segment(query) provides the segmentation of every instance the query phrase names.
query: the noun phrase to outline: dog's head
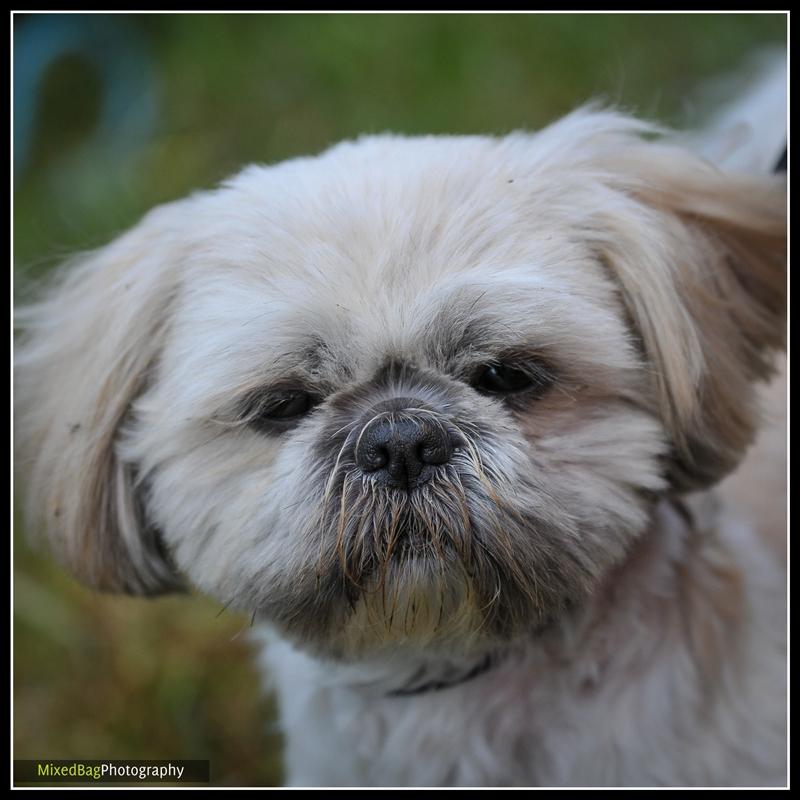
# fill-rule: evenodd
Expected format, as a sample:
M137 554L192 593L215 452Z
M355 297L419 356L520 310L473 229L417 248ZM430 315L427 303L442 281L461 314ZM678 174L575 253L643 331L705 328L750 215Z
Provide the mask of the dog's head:
M317 157L246 170L221 188L156 210L110 246L72 266L44 302L24 310L16 389L20 439L32 510L67 563L88 583L106 589L155 594L187 583L236 606L253 609L298 641L328 653L352 656L385 646L481 646L535 632L584 599L644 530L655 498L713 484L737 464L754 432L753 383L769 374L769 352L782 346L785 296L785 181L725 174L675 147L650 139L643 124L609 112L584 110L535 135L444 138L374 137L340 145Z

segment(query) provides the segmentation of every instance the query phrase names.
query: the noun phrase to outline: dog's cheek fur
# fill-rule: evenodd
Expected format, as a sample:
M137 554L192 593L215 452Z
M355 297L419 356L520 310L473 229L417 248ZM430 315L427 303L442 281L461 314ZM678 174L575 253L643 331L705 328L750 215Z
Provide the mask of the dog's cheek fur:
M664 459L668 449L666 432L656 414L613 396L577 389L565 397L549 398L520 417L521 427L531 446L533 471L548 481L548 491L568 508L584 535L595 538L599 562L613 562L624 554L634 536L645 528L653 500L666 486L664 475Z
M299 613L296 607L319 592L314 571L319 545L311 526L321 477L309 473L303 439L286 444L245 426L235 429L190 419L179 423L170 415L170 389L162 385L142 397L135 406L137 424L130 428L120 448L125 458L140 465L148 507L163 533L164 540L179 571L197 588L234 608L251 611L259 607L284 607L289 615ZM324 626L322 597L317 608L306 607L304 615L311 626Z

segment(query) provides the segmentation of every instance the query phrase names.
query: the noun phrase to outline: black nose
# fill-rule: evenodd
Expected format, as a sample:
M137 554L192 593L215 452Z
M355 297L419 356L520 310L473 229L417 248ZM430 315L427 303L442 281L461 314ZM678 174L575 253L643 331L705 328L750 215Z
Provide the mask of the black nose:
M355 458L357 466L364 472L374 474L388 484L399 488L410 489L427 482L433 475L437 466L447 463L452 455L454 447L453 439L442 424L434 418L416 414L412 409L399 413L382 415L369 421L361 433L356 447Z

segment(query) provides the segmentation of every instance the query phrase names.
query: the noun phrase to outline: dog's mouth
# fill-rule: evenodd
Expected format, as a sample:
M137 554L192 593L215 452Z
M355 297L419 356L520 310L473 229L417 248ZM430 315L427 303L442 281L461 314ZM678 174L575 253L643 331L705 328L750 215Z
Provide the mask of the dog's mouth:
M345 454L328 478L317 515L309 521L309 536L320 542L313 565L314 589L302 603L310 617L296 615L292 620L322 634L333 650L351 655L368 649L408 642L426 647L436 641L451 646L489 641L494 645L538 629L560 612L588 586L589 568L578 558L562 553L565 537L563 523L542 514L534 491L518 485L512 486L482 458L477 464L458 454L437 469L435 477L412 488L398 488L370 478ZM521 503L525 495L532 499L530 504Z
M460 480L433 481L409 491L383 486L362 477L344 480L334 522L329 528L335 535L335 550L342 573L356 586L363 586L368 580L401 574L404 568L415 570L422 565L438 565L439 571L450 570L456 565L466 567L470 564L474 527L469 510L466 492Z

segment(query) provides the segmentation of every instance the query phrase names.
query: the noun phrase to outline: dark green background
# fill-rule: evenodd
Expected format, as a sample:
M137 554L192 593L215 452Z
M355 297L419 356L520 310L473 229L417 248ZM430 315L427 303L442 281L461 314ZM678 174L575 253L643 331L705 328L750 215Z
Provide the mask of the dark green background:
M699 111L686 99L704 79L737 68L753 50L786 40L785 15L685 14L643 15L336 15L121 15L114 18L148 56L155 75L156 123L149 137L122 149L94 135L104 80L80 57L66 55L52 65L39 89L28 163L15 174L14 250L18 292L67 253L101 244L133 223L150 206L208 186L250 161L271 162L321 149L342 138L385 130L409 133L501 133L517 128L535 128L597 95L645 115L677 125ZM268 724L273 708L262 692L244 634L247 620L219 611L218 604L195 597L152 601L92 595L26 547L17 525L15 563L15 758L210 758L214 783L269 784L280 781L280 741ZM31 24L31 17L16 15L16 28ZM81 17L89 25L103 24L102 18Z

